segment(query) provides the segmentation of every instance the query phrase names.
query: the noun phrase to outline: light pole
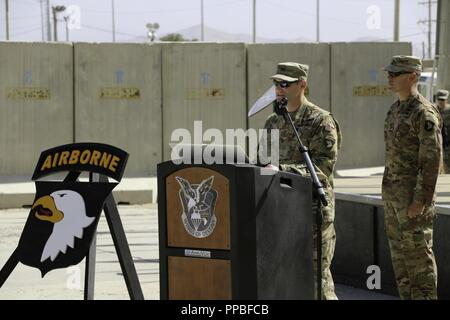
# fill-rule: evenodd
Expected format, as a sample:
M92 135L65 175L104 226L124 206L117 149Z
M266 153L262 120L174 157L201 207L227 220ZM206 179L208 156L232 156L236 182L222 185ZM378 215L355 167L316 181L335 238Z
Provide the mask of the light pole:
M113 42L116 42L116 38L115 25L115 9L114 0L111 0L112 10L112 34Z
M46 25L47 41L51 41L52 39L51 32L51 28L50 9L50 5L49 0L42 0L45 1L45 21Z
M255 42L256 44L256 0L253 0L253 40L252 38L254 44Z
M69 29L68 24L70 16L64 16L65 25L66 35L66 42L70 41L69 40Z
M147 35L151 43L153 43L156 38L156 30L160 29L159 28L159 24L157 23L147 23L146 28L147 26L148 31Z
M9 0L5 0L5 14L6 30L6 40L9 40Z
M201 0L201 40L203 43L204 39L204 5L203 0Z
M399 41L400 20L400 0L395 0L394 13L394 41L397 42Z
M62 12L66 10L66 7L64 6L52 6L53 20L54 26L53 24L54 30L54 40L55 42L58 41L57 32L57 13Z
M44 4L43 0L38 1L40 2L41 21L41 29L42 41L45 41L45 36L44 19Z
M320 0L316 0L316 42L320 42Z

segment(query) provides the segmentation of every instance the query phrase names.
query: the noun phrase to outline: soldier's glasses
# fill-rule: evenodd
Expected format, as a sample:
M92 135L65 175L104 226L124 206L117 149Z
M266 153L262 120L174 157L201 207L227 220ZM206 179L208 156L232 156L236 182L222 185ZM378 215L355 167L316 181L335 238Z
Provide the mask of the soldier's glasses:
M293 84L299 82L297 81L290 82L286 81L278 81L274 80L273 82L275 86L276 87L287 88L291 86Z
M408 72L402 71L400 72L388 72L388 76L394 78L399 76L403 74L408 74L413 72Z

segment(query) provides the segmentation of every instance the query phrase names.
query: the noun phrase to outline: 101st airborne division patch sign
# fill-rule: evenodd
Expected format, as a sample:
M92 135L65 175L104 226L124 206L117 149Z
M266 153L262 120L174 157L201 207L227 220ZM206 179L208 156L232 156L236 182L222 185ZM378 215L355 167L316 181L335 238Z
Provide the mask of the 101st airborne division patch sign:
M82 261L87 255L96 230L100 215L106 198L119 183L99 182L87 182L71 181L67 178L63 181L35 181L36 189L36 194L16 250L0 272L0 288L18 262L37 268L41 271L42 277L51 270L75 265ZM98 173L111 177L118 181L122 178L128 157L127 152L109 145L93 143L78 143L61 146L42 152L34 173L32 179L35 180L53 173L62 171L77 172L86 171Z

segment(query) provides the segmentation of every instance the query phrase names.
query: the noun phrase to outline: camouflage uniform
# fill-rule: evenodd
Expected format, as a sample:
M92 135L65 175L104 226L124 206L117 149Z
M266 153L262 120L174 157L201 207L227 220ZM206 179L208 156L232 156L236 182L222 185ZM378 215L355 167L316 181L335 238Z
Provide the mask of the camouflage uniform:
M333 223L334 219L333 173L341 138L338 124L331 114L310 102L305 98L303 105L296 111L291 114L292 119L301 134L302 143L308 148L310 157L317 172L318 177L324 188L329 205L323 208L322 245L322 290L324 298L328 300L337 299L334 288L330 267L334 252L336 237ZM274 113L266 120L265 129L279 129L279 160L280 170L299 174L303 176L309 176L303 156L300 152L298 143L290 123L281 116ZM314 269L316 274L317 262L316 238L317 230L314 230ZM268 139L267 145L270 145L270 133Z
M439 169L441 153L441 121L439 113L435 107L419 94L411 97L406 101L396 101L391 107L386 117L384 132L386 147L386 163L382 186L382 194L384 202L385 228L390 247L392 260L399 292L401 299L436 299L437 273L435 260L432 248L433 233L435 189ZM407 213L408 206L414 201L425 204L423 213L414 218L408 218Z
M445 130L446 134L443 143L443 157L444 171L446 174L450 173L450 105L446 104L445 108L442 110L440 110L441 115L443 123L443 133Z
M442 135L443 137L443 155L444 173L450 173L450 106L447 102L442 110L437 106L441 114L443 125ZM436 99L441 99L448 100L449 92L446 90L439 90L436 94Z

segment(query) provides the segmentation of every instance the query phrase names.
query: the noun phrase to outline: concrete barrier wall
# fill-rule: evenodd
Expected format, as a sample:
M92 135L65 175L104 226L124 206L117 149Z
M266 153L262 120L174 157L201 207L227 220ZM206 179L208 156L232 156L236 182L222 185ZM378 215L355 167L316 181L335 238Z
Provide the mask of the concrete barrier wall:
M170 143L173 130L180 128L184 128L190 131L192 140L194 142L194 120L202 120L202 132L210 128L217 128L225 135L225 129L241 128L246 130L246 86L245 77L246 73L245 50L245 44L225 43L221 44L211 43L172 43L162 45L163 103L163 140L164 160L170 159ZM216 141L215 144L225 144L225 142Z
M409 43L260 44L245 45L241 43L169 43L152 45L142 44L96 44L78 43L74 44L8 43L0 44L1 113L0 146L5 156L0 160L0 175L29 175L32 171L39 152L46 148L75 141L95 141L113 144L128 151L131 156L125 175L154 175L157 162L170 158L170 138L174 129L185 128L191 132L191 142L202 142L201 135L207 128L217 128L223 132L226 128L261 128L272 107L247 120L248 109L271 85L270 77L275 71L279 61L297 61L310 65L309 86L309 99L326 110L330 108L343 128L343 143L337 164L337 168L351 168L383 165L384 157L383 124L386 112L395 98L387 89L385 74L380 69L395 54L408 54L412 51ZM202 130L198 133L201 141L194 141L193 123L196 119L202 121ZM218 144L224 144L228 141L214 141ZM51 123L53 130L47 130Z
M412 51L410 43L331 43L331 110L339 122L342 130L343 138L342 148L337 163L337 168L352 168L376 166L384 166L384 139L383 132L385 116L390 106L394 101L396 97L388 90L386 73L380 69L389 63L393 55L403 54L410 55Z
M386 234L384 226L384 210L383 206L377 206L376 211L372 213L375 220L375 224L376 230L374 234L374 246L376 249L376 257L375 264L380 267L381 275L381 285L383 292L393 295L398 295L394 271L393 269L388 240ZM373 206L371 210L375 209Z
M450 299L450 289L448 285L450 282L450 241L448 241L448 236L450 228L450 215L438 215L436 221L434 229L434 235L433 239L434 245L434 250L436 258L436 262L438 269L438 297L441 299Z
M372 207L343 201L336 201L336 219L335 223L336 237L336 242L335 253L332 265L331 270L336 282L343 283L358 287L365 287L367 275L366 271L368 266L376 264L374 237L375 227Z
M126 150L130 155L125 174L127 176L147 176L156 174L156 164L162 160L161 149L162 130L161 119L161 47L144 44L96 44L78 43L74 45L75 71L75 138L77 142L97 142L110 144Z
M398 294L387 237L384 228L384 216L383 207L379 199L379 204L361 203L339 199L341 195L337 194L336 209L336 247L331 269L335 281L341 283L367 289L367 280L374 272L367 273L367 266L376 265L380 267L381 277L381 287L380 292L393 295ZM447 234L450 229L450 212L448 208L438 206L434 229L433 242L433 247L438 268L438 298L443 299L450 299L450 289L447 284L450 280L450 245Z
M0 176L15 175L30 177L34 169L41 151L59 145L73 142L73 53L71 44L56 44L0 42Z
M251 44L247 46L248 86L248 109L269 89L272 84L270 76L276 73L276 67L279 62L297 62L309 65L308 87L308 99L324 109L329 110L330 102L330 53L329 44L323 43L318 44L308 43L293 43L291 44ZM249 128L263 128L266 119L274 111L271 105L264 110L249 119Z

